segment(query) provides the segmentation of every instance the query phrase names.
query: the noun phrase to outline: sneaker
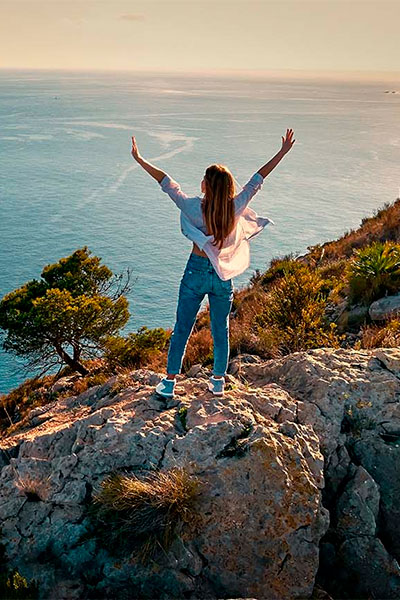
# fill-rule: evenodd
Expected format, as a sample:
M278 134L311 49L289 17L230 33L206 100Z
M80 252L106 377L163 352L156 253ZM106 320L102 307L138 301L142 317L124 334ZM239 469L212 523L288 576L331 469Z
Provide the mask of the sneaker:
M209 380L208 389L216 396L223 396L224 394L225 380L222 376L222 378L215 378L213 375Z
M163 397L172 398L174 397L175 381L175 379L171 379L163 378L160 382L156 387L155 389L156 393Z

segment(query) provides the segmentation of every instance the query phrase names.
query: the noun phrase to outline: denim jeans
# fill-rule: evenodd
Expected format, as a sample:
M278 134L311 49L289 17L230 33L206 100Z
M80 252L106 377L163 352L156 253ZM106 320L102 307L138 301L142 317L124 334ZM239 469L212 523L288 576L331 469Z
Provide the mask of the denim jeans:
M229 318L233 297L233 285L232 280L222 281L215 271L209 259L195 254L191 254L186 266L179 291L176 322L170 343L167 366L167 373L176 374L180 373L183 358L187 343L192 330L202 301L207 293L209 299L211 326L214 345L214 376L225 376L229 355Z

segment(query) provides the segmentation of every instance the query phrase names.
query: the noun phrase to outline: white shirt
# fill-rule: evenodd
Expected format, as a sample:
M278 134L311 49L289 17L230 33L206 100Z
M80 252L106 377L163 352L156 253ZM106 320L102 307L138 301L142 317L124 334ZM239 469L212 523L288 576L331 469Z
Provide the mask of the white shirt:
M253 196L261 189L264 179L257 171L234 198L235 212L235 226L231 233L225 238L222 250L213 245L214 237L206 234L207 230L203 217L201 196L189 197L182 191L179 184L168 175L161 180L160 185L162 190L167 193L181 211L181 232L206 253L219 277L225 281L237 276L246 270L250 263L250 255L249 240L259 234L268 223L275 224L272 220L266 217L259 217L248 205Z

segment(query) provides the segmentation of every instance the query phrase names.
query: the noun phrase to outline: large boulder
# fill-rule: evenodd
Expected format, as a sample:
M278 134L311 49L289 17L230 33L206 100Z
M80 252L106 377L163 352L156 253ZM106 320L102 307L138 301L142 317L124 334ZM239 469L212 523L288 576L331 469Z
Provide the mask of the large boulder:
M323 464L318 438L311 425L295 422L296 401L276 384L253 390L237 382L222 400L212 397L201 374L180 384L179 399L166 403L154 395L153 386L158 378L154 373L138 371L122 378L114 378L102 386L32 411L30 428L2 441L3 455L6 459L0 475L0 525L9 567L18 569L25 577L39 581L41 598L200 598L247 597L276 599L309 597L313 590L319 563L319 543L328 526L328 511L322 506ZM201 482L193 523L182 526L168 553L161 553L151 564L142 564L136 554L116 555L93 531L88 511L94 491L105 477L116 472L167 470L176 466L184 467Z

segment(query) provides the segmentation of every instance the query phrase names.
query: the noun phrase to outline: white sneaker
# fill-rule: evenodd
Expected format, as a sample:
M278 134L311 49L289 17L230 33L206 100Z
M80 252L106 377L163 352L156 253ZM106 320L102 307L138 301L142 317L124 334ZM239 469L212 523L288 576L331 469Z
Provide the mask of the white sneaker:
M160 382L156 387L155 389L156 393L163 397L172 398L174 397L175 383L175 379L171 379L163 378Z
M213 375L209 380L208 387L209 391L210 391L216 396L223 396L224 394L225 381L224 377L220 378L215 378Z

